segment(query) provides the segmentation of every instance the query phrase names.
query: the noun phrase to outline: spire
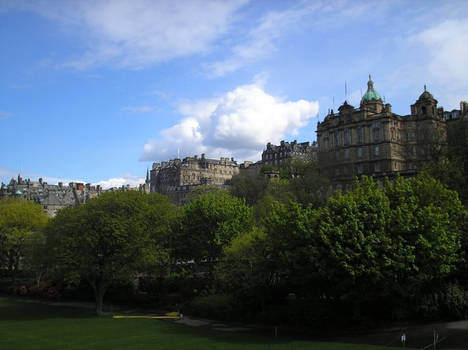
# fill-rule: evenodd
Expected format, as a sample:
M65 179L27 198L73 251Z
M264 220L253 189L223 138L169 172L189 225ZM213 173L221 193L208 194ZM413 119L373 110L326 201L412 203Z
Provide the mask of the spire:
M347 101L347 97L348 93L347 88L347 83L345 80L345 103Z
M150 181L149 174L149 170L147 167L146 181L146 183L149 183Z
M426 84L424 84L424 92L426 92L427 91L426 86Z
M368 91L372 91L374 90L373 86L373 82L371 78L371 74L369 74L369 80L367 84L368 86Z

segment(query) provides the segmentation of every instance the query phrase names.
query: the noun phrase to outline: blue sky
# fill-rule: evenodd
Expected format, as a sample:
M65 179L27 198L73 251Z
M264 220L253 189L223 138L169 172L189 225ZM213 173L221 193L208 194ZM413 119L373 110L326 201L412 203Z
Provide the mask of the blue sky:
M361 91L365 92L368 74L372 74L376 89L398 114L409 114L409 107L420 95L424 84L446 110L458 108L460 100L468 100L468 18L468 1L345 1L274 1L270 0L196 1L130 0L112 1L16 1L0 0L0 181L6 182L19 173L34 180L41 177L51 182L77 180L111 186L140 183L152 162L204 153L209 157L229 156L240 160L258 160L265 144L282 140L314 141L317 121L322 119L329 108L338 108L345 98L344 83L348 85L348 102L359 106Z

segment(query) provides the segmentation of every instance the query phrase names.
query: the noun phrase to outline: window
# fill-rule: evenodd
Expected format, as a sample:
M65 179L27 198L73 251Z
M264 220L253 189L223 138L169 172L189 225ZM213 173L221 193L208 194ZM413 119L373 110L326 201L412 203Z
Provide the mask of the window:
M363 142L363 128L359 128L357 129L358 139L358 144L362 144Z
M344 157L345 159L349 159L349 149L345 149L344 152Z
M363 172L363 168L362 164L359 164L357 167L357 172L358 174L362 174Z
M375 156L379 156L380 152L380 148L378 144L376 147L375 145L374 152Z
M341 132L339 131L335 133L335 144L336 146L340 146L341 144Z
M374 121L373 126L373 139L374 141L378 141L380 137L380 122L378 121Z
M379 163L375 163L374 166L374 172L380 172L380 165Z
M363 151L362 147L358 147L357 150L357 154L358 158L362 158L363 156Z
M349 145L351 142L351 131L348 127L348 129L345 129L344 134L344 141L345 145Z

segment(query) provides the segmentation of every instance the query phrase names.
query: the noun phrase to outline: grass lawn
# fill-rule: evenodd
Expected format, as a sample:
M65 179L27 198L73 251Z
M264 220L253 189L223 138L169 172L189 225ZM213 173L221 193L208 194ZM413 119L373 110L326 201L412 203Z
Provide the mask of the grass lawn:
M156 320L140 319L113 319L109 316L103 317L95 317L89 310L24 302L17 302L0 299L0 349L5 350L64 349L110 349L114 350L123 349L230 349L271 349L275 350L288 349L339 350L374 350L393 349L387 347L289 340L284 338L278 340L243 334L226 334L222 332L206 329L184 326Z

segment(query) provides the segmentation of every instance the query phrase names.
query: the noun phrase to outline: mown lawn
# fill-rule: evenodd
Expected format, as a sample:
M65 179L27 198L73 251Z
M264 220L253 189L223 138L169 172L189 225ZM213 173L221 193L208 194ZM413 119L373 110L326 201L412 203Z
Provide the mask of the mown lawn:
M224 349L271 349L275 350L290 349L337 350L380 350L392 348L374 346L289 340L281 339L276 340L268 338L243 334L226 334L222 332L206 329L195 328L161 321L144 319L114 319L110 317L94 317L90 311L81 309L24 302L17 302L0 299L0 350L26 350L45 349L49 350L82 349L116 350L121 349Z

